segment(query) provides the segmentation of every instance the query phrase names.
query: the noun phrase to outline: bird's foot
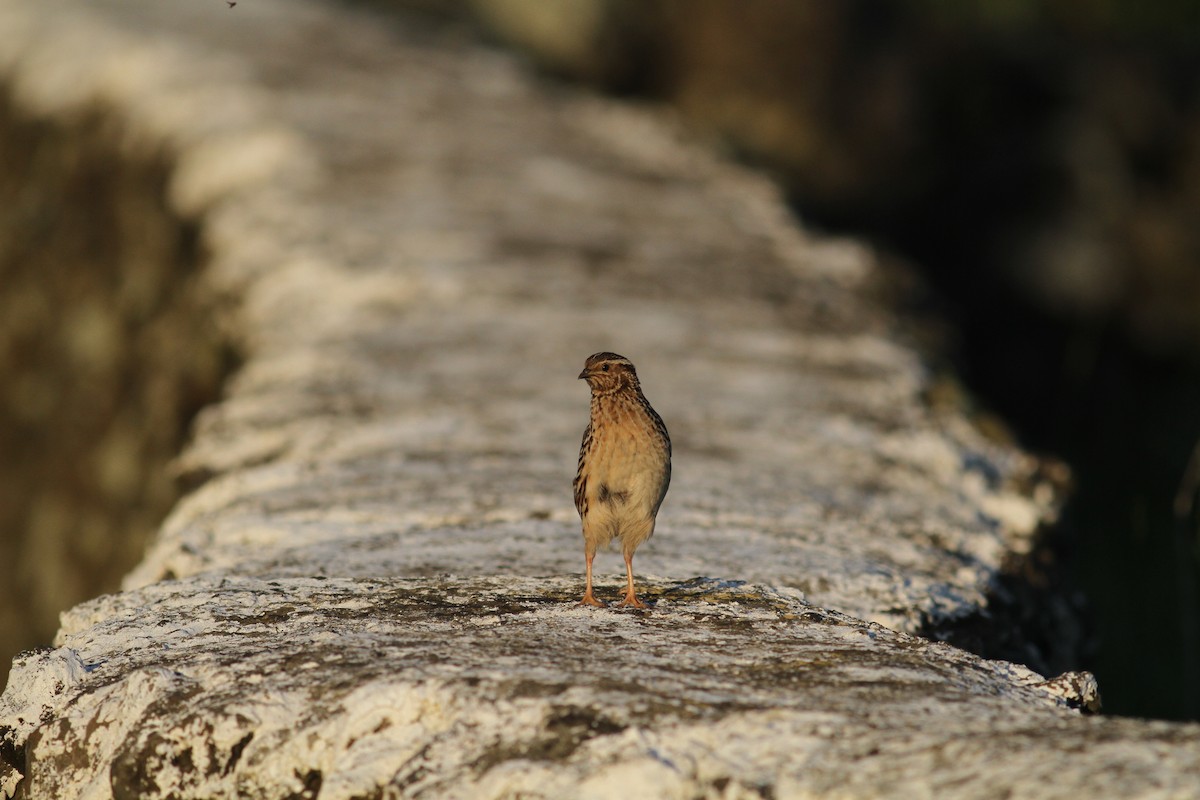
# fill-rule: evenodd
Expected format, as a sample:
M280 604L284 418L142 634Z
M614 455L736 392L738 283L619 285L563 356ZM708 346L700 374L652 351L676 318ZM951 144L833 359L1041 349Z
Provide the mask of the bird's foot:
M639 600L636 595L632 593L627 593L618 605L618 607L631 607L641 609L645 609L649 607L646 604Z
M595 598L593 594L589 591L584 596L578 605L581 606L606 607L608 604Z

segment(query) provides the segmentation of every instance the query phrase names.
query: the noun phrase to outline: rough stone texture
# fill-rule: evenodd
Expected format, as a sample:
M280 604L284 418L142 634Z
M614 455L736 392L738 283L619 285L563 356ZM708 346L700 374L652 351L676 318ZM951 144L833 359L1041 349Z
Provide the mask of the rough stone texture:
M196 489L179 504L125 590L66 612L55 648L19 657L0 705L0 787L36 797L632 796L698 797L1186 795L1200 790L1200 727L1081 717L1096 691L1085 674L1052 680L903 633L981 613L1003 558L1023 551L1054 502L1025 455L986 440L955 411L934 412L921 401L928 382L916 354L895 340L894 321L875 299L871 254L851 243L815 240L794 226L770 184L692 148L655 115L538 84L511 59L443 30L385 24L329 5L277 1L147 4L130 0L2 0L0 70L24 113L55 117L99 106L121 121L132 149L162 149L175 163L170 193L179 213L199 218L214 289L237 298L248 361L222 402L204 413L178 471ZM676 443L674 477L655 538L637 554L651 612L576 609L582 555L569 489L587 396L574 377L585 355L606 348L630 355ZM621 564L612 554L602 560L598 594L616 596Z
M1029 796L1117 796L1156 783L1184 788L1187 779L1164 772L1152 755L1197 744L1195 729L1081 718L1056 701L1053 687L1023 668L992 661L804 604L794 592L703 578L648 586L653 613L599 613L576 606L577 580L479 577L442 579L194 579L163 583L79 607L65 615L59 650L28 654L16 664L17 681L40 690L49 721L26 740L40 761L27 787L33 797L65 797L83 786L128 797L207 796L371 796L386 784L400 795L495 797L628 796L787 797L817 794L990 797L999 789L980 780L995 773L997 752L1004 753L1005 788ZM1194 746L1186 761L1195 769L1200 756ZM23 735L35 720L16 721Z

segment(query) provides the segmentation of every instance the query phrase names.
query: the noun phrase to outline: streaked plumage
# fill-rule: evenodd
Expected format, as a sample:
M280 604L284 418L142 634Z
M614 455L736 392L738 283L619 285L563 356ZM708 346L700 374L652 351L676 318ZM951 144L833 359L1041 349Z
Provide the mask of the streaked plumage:
M608 351L589 356L579 378L587 381L591 390L590 422L584 432L574 484L574 501L581 518L585 547L586 575L585 604L604 605L595 599L592 589L592 562L598 548L619 539L627 570L627 589L621 604L645 608L634 592L632 557L637 548L653 535L656 516L668 488L671 474L671 442L664 423L643 395L634 365L626 358Z

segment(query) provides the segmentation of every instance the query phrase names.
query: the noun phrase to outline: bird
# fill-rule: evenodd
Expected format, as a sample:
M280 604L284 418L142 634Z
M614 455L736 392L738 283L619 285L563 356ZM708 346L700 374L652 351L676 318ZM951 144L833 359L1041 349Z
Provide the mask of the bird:
M644 396L635 367L629 359L611 352L599 352L588 357L578 379L586 380L591 392L589 422L583 433L577 471L573 484L575 507L581 518L586 568L585 592L580 605L605 606L593 594L593 562L597 549L619 539L626 564L626 592L619 606L647 608L635 593L632 559L636 549L653 535L657 514L669 487L671 475L671 441L664 422Z

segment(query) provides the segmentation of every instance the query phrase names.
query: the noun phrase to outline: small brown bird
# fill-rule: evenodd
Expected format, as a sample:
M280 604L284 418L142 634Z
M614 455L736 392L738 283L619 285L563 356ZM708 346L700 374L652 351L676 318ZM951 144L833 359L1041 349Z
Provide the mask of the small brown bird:
M635 550L653 535L657 513L667 491L671 473L671 442L665 425L644 396L633 364L626 358L608 351L589 356L579 377L587 381L591 391L590 421L584 432L574 484L574 501L582 522L586 564L586 586L582 604L605 606L593 596L592 567L597 548L619 538L627 570L627 589L620 606L646 607L635 595L632 561Z

